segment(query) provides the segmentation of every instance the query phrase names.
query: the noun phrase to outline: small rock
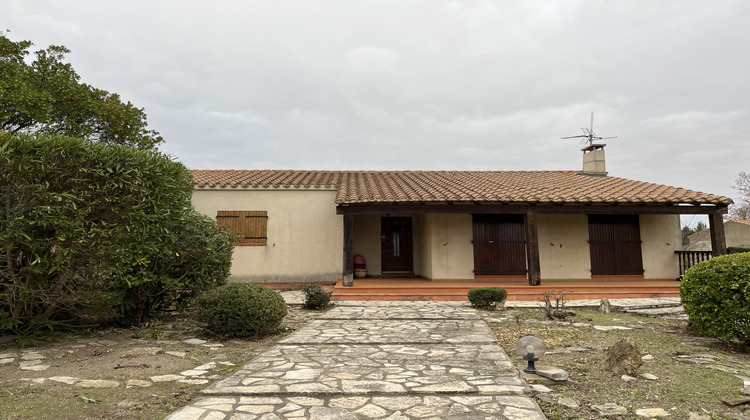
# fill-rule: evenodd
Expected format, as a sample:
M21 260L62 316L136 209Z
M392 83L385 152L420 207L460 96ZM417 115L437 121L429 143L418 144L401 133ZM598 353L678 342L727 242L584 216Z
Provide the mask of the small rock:
M648 380L655 381L659 379L658 377L650 373L645 373L640 375L640 377L641 377Z
M35 352L30 352L32 353L26 353L21 355L21 360L27 361L40 360L45 359L47 358L43 355Z
M741 405L750 404L750 397L741 397L743 398L729 399L728 399L723 400L721 401L730 406L737 406Z
M652 355L648 354L641 357L641 359L645 362L649 362L654 360L654 357Z
M207 370L192 369L181 372L181 375L186 376L201 376L209 372L205 371Z
M202 370L206 371L212 369L214 369L216 366L216 362L210 362L193 368L193 370Z
M193 339L188 339L183 341L184 343L192 345L202 345L206 343L208 341L195 338L191 338Z
M555 403L555 400L549 395L545 393L542 393L535 395L535 399L536 398L541 401L546 403L551 404Z
M624 381L627 382L635 381L637 378L627 375L622 375L620 379Z
M49 365L44 365L36 363L31 364L29 365L24 363L33 363L31 362L22 362L20 365L20 369L22 370L33 371L37 371L35 372L42 371L47 369L51 366ZM38 361L32 361L35 362L40 362Z
M143 387L147 387L151 386L151 382L148 381L135 379L132 379L127 381L126 385L127 389L135 386L145 388Z
M605 363L605 369L618 375L635 375L643 363L640 356L640 352L633 338L629 337L620 339L606 350L607 356Z
M750 387L746 386L741 389L741 394L746 395L750 395Z
M627 409L614 403L608 403L601 405L593 405L590 407L598 412L600 416L627 415Z
M561 369L557 368L545 368L543 369L537 369L536 372L537 375L556 381L566 381L570 378L567 372Z
M605 298L600 301L599 310L599 312L606 314L609 314L611 311L611 305L608 299Z
M570 398L560 398L557 402L557 404L573 409L575 409L579 408L579 404L574 400Z
M110 380L82 380L77 382L74 386L81 388L113 388L119 386L119 382Z
M72 385L81 380L79 379L74 377L62 376L57 376L53 377L50 377L49 379L56 382L64 383L70 385Z
M640 417L654 418L655 417L666 417L670 415L668 412L661 408L648 408L644 409L636 409L636 415Z
M698 412L689 412L688 415L687 420L711 420L711 417L702 413Z
M530 385L531 389L534 391L541 393L547 393L552 392L552 389L549 388L543 385L537 384L533 384L535 385Z
M8 364L14 362L15 360L15 358L0 358L0 365Z
M165 351L164 353L169 355L181 358L185 358L187 354L186 352L178 351Z
M154 355L161 351L161 348L157 347L137 347L124 351L121 355L122 358L130 358L134 357Z
M181 379L185 379L186 378L180 375L168 374L166 375L162 375L154 376L150 377L151 381L156 382L163 382L176 381Z
M633 329L631 327L617 326L594 326L593 328L597 330L603 331L622 330L629 330Z
M179 379L181 380L177 380L177 382L182 383L193 385L201 385L209 383L209 380L205 379Z

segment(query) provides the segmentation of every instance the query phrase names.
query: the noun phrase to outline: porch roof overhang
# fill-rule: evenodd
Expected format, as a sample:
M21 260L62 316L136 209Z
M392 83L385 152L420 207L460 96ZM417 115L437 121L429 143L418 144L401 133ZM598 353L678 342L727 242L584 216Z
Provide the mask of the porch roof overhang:
M486 202L476 201L470 202L463 201L459 202L415 202L361 203L338 203L336 208L337 214L347 215L366 214L411 214L434 213L482 213L505 214L523 214L531 212L538 214L683 214L717 214L722 215L727 213L728 205L722 204L626 203L567 203L563 204L511 203Z

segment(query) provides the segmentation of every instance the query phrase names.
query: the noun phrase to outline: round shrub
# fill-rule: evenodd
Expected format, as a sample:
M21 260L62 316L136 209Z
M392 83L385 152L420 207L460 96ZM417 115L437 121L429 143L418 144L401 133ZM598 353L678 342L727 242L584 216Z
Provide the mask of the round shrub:
M278 330L282 320L287 315L287 306L281 295L274 291L258 285L239 283L230 283L210 290L196 299L199 321L208 323L208 330L218 335L229 337L245 337L258 336L272 333Z
M321 309L329 305L332 293L326 290L318 285L308 284L303 290L305 294L305 300L303 306L306 309Z
M735 254L719 256L696 265L686 272L681 283L680 292L683 305L691 323L700 333L728 340L737 339L750 345L750 253Z
M505 289L498 287L484 287L480 288L475 288L468 291L468 299L473 307L488 309L494 308L497 303L501 303L505 301L507 297L507 292Z

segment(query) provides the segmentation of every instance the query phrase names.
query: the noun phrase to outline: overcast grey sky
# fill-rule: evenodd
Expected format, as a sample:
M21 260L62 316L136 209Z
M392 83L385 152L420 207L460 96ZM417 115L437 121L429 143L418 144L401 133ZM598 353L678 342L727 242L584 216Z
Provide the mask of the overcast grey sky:
M607 141L607 165L610 175L735 196L731 186L741 170L750 172L750 2L742 0L649 1L351 1L56 1L0 0L0 29L9 29L11 40L31 39L39 49L55 43L72 49L68 58L85 82L116 93L146 110L151 128L160 132L167 142L160 148L193 169L466 169L497 170L580 169L582 144L559 137L580 134L594 111L596 134L620 137Z

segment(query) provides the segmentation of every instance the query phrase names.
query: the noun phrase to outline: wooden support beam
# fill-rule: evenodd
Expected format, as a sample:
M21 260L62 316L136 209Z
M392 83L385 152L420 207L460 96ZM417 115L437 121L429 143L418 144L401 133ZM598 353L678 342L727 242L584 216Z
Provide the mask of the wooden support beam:
M709 214L709 223L712 251L712 255L715 256L723 255L727 253L724 227L722 214L718 213Z
M538 214L698 214L727 213L727 205L665 205L653 204L649 205L627 204L568 204L564 205L552 204L536 204L532 205L523 203L507 204L461 202L459 203L423 203L415 204L387 203L339 204L336 208L337 214L389 214L393 215L404 214L455 213L488 214L523 214L532 209Z
M353 215L347 214L343 216L343 259L342 282L343 286L348 287L353 287Z
M527 263L528 281L529 285L534 286L540 285L541 279L539 248L537 222L537 215L535 209L531 209L526 212L524 219L525 224L526 246Z

